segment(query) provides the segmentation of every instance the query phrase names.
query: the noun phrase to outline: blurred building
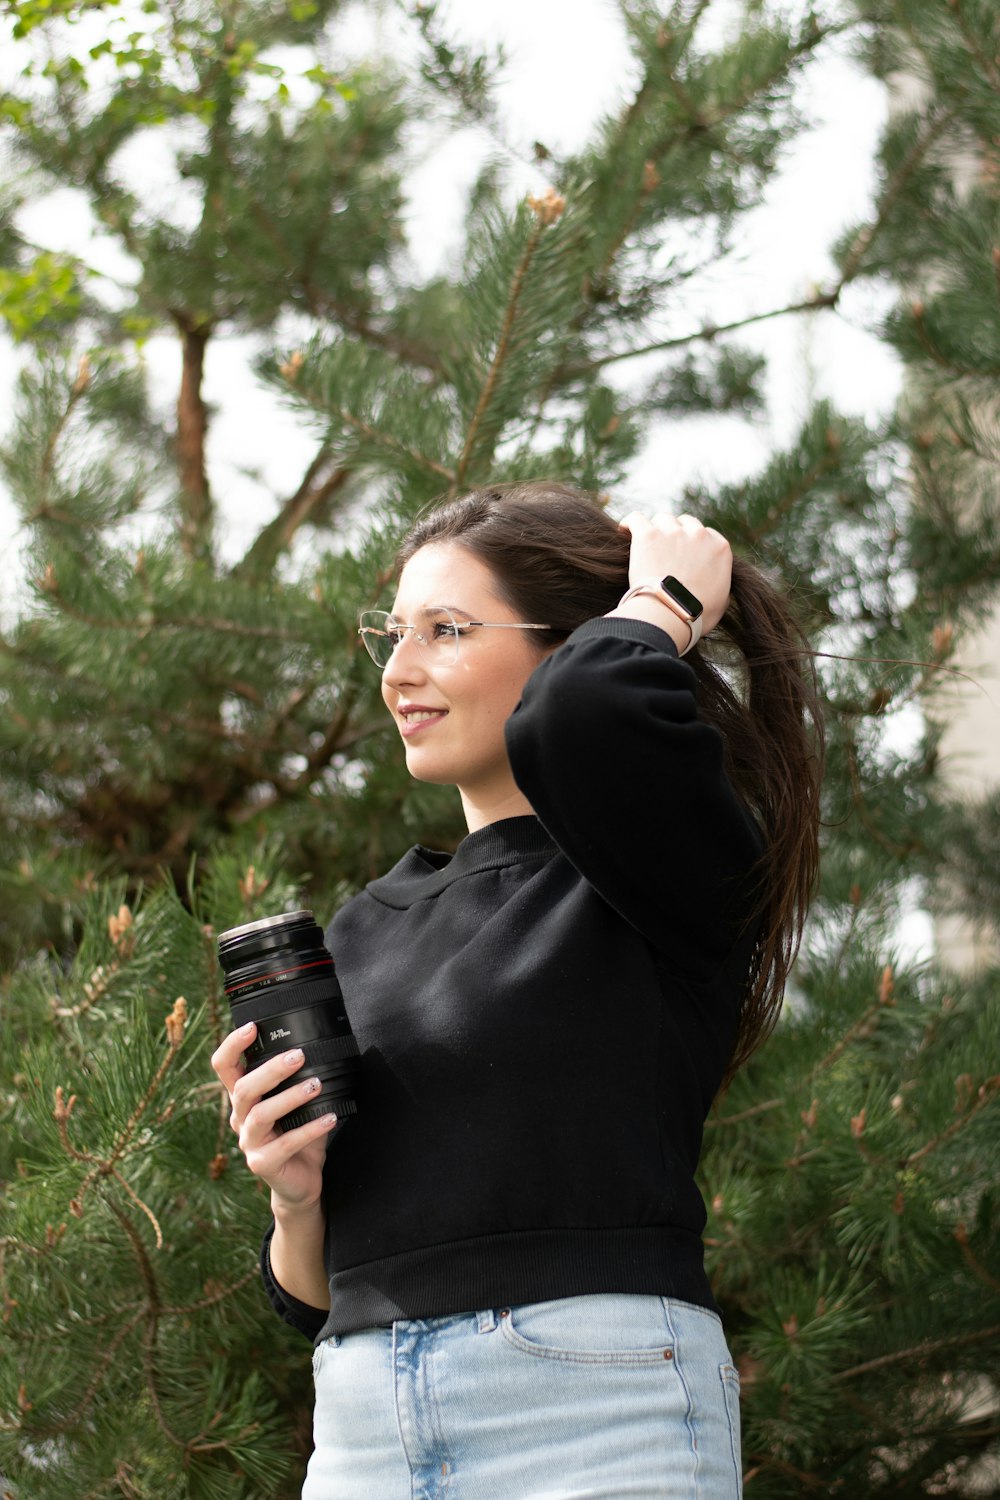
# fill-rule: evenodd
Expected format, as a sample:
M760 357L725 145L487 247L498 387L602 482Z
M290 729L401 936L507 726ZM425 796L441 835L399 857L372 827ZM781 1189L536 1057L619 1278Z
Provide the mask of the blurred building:
M976 681L972 683L956 679L940 691L936 718L944 727L941 749L944 772L953 793L974 802L1000 787L1000 608L985 621L981 630L961 640L955 657L960 668ZM939 951L946 964L964 973L1000 961L1000 934L957 916L940 918L935 929Z

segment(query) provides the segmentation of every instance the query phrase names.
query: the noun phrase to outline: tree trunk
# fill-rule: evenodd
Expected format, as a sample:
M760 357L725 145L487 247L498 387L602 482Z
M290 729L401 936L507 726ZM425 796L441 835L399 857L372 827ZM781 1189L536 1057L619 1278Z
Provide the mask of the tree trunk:
M208 420L202 390L205 354L211 325L196 322L189 314L177 312L174 316L182 339L182 374L177 410L177 455L180 485L181 531L182 545L186 555L193 558L208 555L211 541L212 507L205 462L205 446Z

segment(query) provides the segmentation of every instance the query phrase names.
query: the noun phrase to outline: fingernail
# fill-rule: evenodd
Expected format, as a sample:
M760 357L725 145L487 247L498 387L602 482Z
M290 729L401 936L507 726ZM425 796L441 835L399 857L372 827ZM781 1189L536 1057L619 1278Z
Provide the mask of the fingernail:
M249 1037L251 1033L255 1030L255 1023L249 1022L240 1028L239 1035L243 1037Z
M304 1082L303 1089L306 1094L311 1094L319 1091L321 1084L320 1079L313 1077Z
M285 1054L285 1065L290 1068L297 1066L304 1060L304 1055L301 1049L293 1049Z
M333 1128L337 1123L337 1117L334 1113L329 1115L322 1117L322 1123L329 1129Z

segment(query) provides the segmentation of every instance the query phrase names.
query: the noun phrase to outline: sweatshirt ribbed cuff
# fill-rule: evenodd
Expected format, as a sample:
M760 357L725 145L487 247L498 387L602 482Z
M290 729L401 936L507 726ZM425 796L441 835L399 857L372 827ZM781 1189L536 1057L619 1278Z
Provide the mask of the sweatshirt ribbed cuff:
M597 617L586 622L571 633L567 643L609 636L625 640L634 640L656 649L678 660L680 654L677 646L668 632L646 621L628 619L621 617Z
M260 1271L265 1290L269 1299L281 1318L305 1337L314 1342L329 1316L328 1310L315 1308L299 1300L286 1291L276 1280L270 1262L270 1247L275 1227L273 1220L263 1239L260 1257Z

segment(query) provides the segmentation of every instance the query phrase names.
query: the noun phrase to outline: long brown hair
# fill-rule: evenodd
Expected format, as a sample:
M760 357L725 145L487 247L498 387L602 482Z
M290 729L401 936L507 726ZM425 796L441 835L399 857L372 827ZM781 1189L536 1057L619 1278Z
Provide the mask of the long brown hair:
M773 1029L799 942L817 870L823 735L816 680L806 641L785 598L751 564L735 558L729 607L710 636L684 658L698 678L699 717L721 730L731 782L761 827L766 847L761 862L758 905L752 917L759 925L727 1081ZM399 550L400 567L428 542L457 541L491 569L503 597L524 619L548 621L551 631L536 637L539 646L556 645L583 622L613 609L628 586L629 536L592 497L560 482L539 481L485 487L432 509L417 522Z

